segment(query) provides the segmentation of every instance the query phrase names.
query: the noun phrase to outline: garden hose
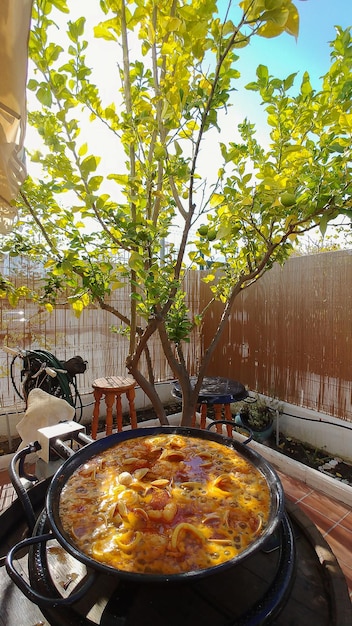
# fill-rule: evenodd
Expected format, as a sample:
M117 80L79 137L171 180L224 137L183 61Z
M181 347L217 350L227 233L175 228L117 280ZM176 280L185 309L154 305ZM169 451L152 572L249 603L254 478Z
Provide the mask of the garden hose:
M46 362L49 367L60 370L64 369L63 364L53 355L49 352L45 350L39 349L35 350L31 351L30 350L31 354L39 356L43 362ZM62 397L72 406L74 406L74 402L69 385L67 374L60 372L56 372L56 376L63 395Z

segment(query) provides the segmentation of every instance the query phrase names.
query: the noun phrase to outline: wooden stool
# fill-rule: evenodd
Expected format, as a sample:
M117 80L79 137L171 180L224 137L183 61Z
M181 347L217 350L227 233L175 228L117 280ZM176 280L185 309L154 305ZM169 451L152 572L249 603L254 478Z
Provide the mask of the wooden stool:
M230 403L225 402L222 404L212 404L214 411L214 415L215 421L221 420L223 419L222 412L222 407L224 410L224 419L228 421L233 421L231 412ZM205 430L206 426L207 411L208 404L204 402L200 404L200 428ZM228 437L232 437L232 429L231 425L227 425L226 428ZM216 431L221 434L222 431L222 424L216 424ZM194 413L191 425L194 427L196 424L196 414Z
M100 401L103 395L105 395L106 413L106 435L112 434L113 425L112 406L116 397L116 406L117 430L122 432L122 410L121 395L125 393L129 402L129 406L131 425L132 429L137 428L137 419L134 402L136 381L132 377L114 376L96 379L93 383L93 392L95 400L92 423L91 436L96 440L100 410Z

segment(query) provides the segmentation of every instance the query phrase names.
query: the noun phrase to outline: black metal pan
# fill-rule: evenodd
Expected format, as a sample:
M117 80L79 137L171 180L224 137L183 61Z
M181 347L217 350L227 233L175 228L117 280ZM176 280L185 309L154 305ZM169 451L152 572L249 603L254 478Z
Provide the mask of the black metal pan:
M87 586L94 583L94 572L101 572L117 576L122 579L132 580L142 582L180 582L199 577L214 575L219 571L234 566L260 548L278 527L284 515L284 492L279 478L275 471L267 461L253 450L239 441L208 430L201 430L196 428L176 427L168 427L143 428L121 432L95 441L80 449L67 460L63 464L54 476L49 486L46 498L46 513L50 523L51 531L41 537L34 537L19 544L9 553L7 565L8 573L27 595L31 594L26 584L14 568L13 562L15 553L27 544L32 543L46 542L50 539L56 538L66 551L83 563L93 572L91 581L87 581ZM261 472L267 482L270 492L270 509L268 522L262 534L257 537L248 547L232 559L221 564L200 570L168 575L162 574L136 573L119 570L108 565L98 562L80 551L62 527L59 508L61 492L68 480L78 467L85 463L95 456L102 453L124 441L141 437L158 435L160 434L179 435L217 442L225 446L232 448ZM74 595L57 603L68 603L67 599L73 602L77 599ZM45 603L42 597L33 601Z

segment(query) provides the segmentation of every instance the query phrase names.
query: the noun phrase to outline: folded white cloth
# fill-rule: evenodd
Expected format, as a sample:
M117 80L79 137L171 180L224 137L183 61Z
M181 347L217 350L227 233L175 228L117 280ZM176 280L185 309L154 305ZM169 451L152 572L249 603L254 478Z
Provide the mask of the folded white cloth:
M34 388L28 395L27 409L22 420L18 423L16 427L22 441L18 449L19 450L38 439L37 433L38 429L53 425L66 420L72 420L75 414L75 409L65 400L51 395L38 388Z

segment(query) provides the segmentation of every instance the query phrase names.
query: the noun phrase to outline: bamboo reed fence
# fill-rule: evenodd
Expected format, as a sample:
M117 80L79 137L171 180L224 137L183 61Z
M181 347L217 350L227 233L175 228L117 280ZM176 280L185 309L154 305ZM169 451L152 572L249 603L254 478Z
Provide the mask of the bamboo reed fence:
M210 364L208 375L223 376L240 380L251 389L303 407L310 408L352 422L352 380L350 360L352 335L352 251L339 251L292 258L283 266L276 265L262 278L240 294L230 317L226 330ZM0 304L0 345L19 346L26 349L41 347L53 353L63 361L79 353L89 364L87 372L79 377L80 392L89 392L94 378L126 373L125 364L128 348L127 338L110 330L116 321L110 314L94 307L87 308L78 319L66 306L57 307L51 315L28 302L23 302L13 310L4 299ZM222 311L221 303L213 303L207 310L202 326L195 331L194 341L186 348L186 363L191 374L196 374L201 357L211 340ZM199 313L212 297L208 287L202 280L206 271L192 272L186 277L188 300L191 311ZM0 349L0 406L6 407L12 405L16 399L9 376L10 357ZM41 271L17 260L10 265L7 258L2 271L12 276L27 276L28 286L34 285ZM157 381L173 379L156 337L150 347ZM118 290L114 296L128 312L128 290Z
M259 392L293 404L325 413L352 422L352 376L351 361L352 339L352 251L336 251L294 258L287 261L283 267L276 265L257 282L252 285L240 295L232 312L226 332L212 360L209 373L237 379ZM217 302L211 308L204 322L203 340L205 349L210 341L222 309Z

